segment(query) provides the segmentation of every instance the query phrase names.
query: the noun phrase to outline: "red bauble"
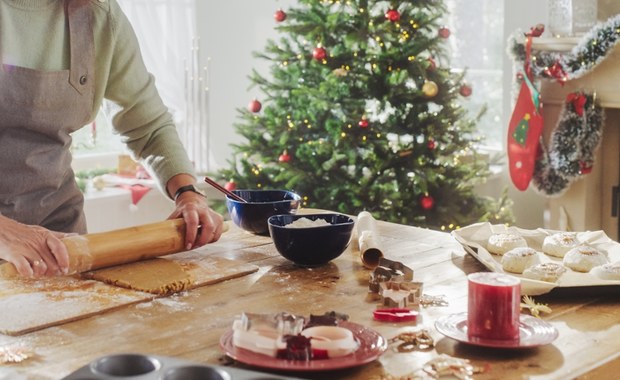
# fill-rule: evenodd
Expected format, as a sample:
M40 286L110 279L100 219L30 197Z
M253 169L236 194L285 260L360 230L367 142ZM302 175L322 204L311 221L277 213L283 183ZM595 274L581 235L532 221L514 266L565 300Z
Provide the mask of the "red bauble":
M429 64L427 68L428 70L432 71L436 69L436 64L433 58L431 57L430 56L427 60Z
M358 122L359 127L363 128L367 128L369 125L369 123L367 119L363 119Z
M400 14L397 10L393 9L389 9L385 14L385 18L390 21L392 22L396 22L400 20Z
M281 162L286 163L290 161L291 159L291 157L285 149L282 154L279 156L278 161Z
M225 184L224 187L226 190L231 191L235 190L236 188L236 183L232 180L231 180Z
M276 22L281 22L285 20L287 16L287 14L282 10L280 9L274 13L274 18Z
M327 55L327 53L325 49L321 47L318 47L314 49L312 54L313 58L319 61L324 60Z
M459 90L460 95L464 97L469 97L472 93L472 88L468 85L462 85Z
M425 210L429 210L433 208L435 202L433 197L429 195L423 195L420 199L420 203L422 208Z
M449 29L446 27L441 27L438 32L439 36L445 39L449 38L451 33Z
M436 148L436 144L435 140L431 139L429 139L427 143L427 146L429 150L434 150Z
M256 113L260 111L262 107L262 105L258 100L254 99L248 103L248 110L253 113Z

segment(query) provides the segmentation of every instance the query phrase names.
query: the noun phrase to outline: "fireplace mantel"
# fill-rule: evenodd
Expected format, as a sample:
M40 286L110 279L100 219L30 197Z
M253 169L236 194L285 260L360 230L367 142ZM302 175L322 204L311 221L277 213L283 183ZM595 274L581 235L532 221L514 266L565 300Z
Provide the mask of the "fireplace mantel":
M620 44L595 67L582 77L567 81L562 85L555 81L545 79L541 81L540 89L543 105L543 114L545 125L543 134L546 144L557 123L560 111L568 94L580 90L595 93L597 103L605 109L605 122L601 144L596 154L592 172L575 181L561 196L548 198L545 220L546 228L571 231L604 230L613 240L618 240L618 218L612 215L612 200L614 189L620 182ZM569 52L580 39L571 38L535 38L531 49L548 51Z

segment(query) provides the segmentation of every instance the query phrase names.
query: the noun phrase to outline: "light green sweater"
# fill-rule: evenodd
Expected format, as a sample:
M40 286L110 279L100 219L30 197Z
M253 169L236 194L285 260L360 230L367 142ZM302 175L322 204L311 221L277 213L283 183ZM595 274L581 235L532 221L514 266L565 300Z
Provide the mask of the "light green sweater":
M95 99L91 113L92 120L96 116L104 98L116 103L120 108L112 120L115 129L123 136L123 140L135 157L140 159L157 178L162 189L171 177L180 173L194 174L193 167L181 143L171 116L156 90L153 76L148 73L142 59L137 40L131 25L115 0L90 0L94 16L95 66ZM64 0L0 0L0 49L3 63L46 71L65 70L70 68L69 36L64 11Z

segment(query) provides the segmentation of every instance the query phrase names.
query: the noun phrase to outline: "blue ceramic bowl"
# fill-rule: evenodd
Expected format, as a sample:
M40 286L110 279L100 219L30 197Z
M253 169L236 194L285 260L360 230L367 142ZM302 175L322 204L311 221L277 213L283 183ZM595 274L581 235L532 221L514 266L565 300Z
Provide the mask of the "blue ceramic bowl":
M326 214L296 215L278 215L270 217L268 221L270 235L278 252L284 257L298 265L307 267L318 266L325 264L341 255L350 243L354 222L350 217L340 214L328 213ZM296 228L298 227L286 226L302 218L306 218L312 221L319 219L327 221L329 225L306 227Z
M234 223L241 228L252 233L265 235L269 233L267 221L270 216L281 214L292 214L296 212L300 205L301 201L301 197L297 194L293 192L284 190L234 190L233 193L248 201L246 203L235 200L226 196L226 205L231 218Z

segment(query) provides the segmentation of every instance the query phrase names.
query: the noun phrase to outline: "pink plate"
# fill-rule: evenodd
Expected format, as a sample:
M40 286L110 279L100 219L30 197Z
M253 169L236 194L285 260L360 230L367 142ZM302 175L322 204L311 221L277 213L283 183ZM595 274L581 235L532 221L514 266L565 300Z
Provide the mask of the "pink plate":
M349 329L360 344L358 350L348 355L331 359L303 361L287 360L275 358L233 346L233 333L232 329L223 334L220 339L220 346L227 355L235 360L245 364L263 368L287 371L323 371L348 368L362 365L373 361L380 357L387 348L387 342L384 337L375 331L358 324L347 322L340 322L339 326Z
M518 340L498 340L470 337L467 335L467 313L465 312L451 315L438 319L435 324L436 329L441 333L446 336L461 342L478 346L498 348L526 348L539 346L548 344L555 340L558 336L558 330L548 323L538 318L532 316L521 314L520 319L520 336Z

